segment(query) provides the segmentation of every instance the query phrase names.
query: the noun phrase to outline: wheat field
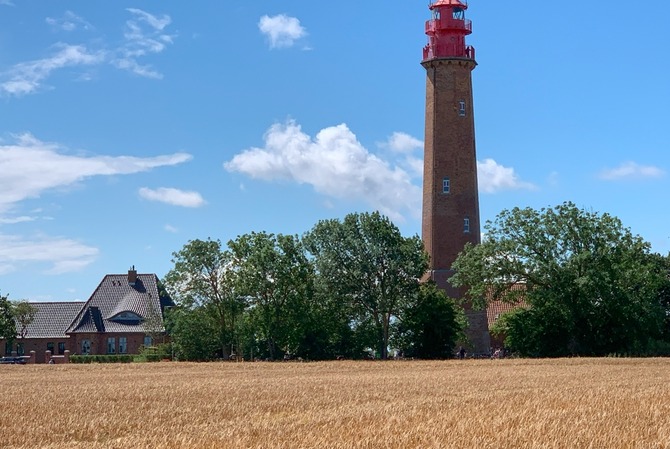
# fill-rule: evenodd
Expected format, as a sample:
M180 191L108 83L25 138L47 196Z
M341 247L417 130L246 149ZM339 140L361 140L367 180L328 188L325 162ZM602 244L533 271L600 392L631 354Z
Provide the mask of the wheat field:
M670 448L670 359L563 359L559 360L478 360L431 362L408 361L378 362L269 363L163 363L120 365L0 365L0 448L39 448L641 448Z

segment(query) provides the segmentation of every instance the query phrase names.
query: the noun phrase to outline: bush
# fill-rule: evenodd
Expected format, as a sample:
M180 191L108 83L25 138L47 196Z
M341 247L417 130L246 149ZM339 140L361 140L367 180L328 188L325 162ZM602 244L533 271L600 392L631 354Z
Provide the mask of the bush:
M156 346L141 347L140 350L139 355L136 359L136 361L145 362L158 362L165 359L172 359L171 354L172 347L170 343L164 343Z
M70 363L82 363L84 364L89 363L132 363L134 360L134 356L129 354L115 354L111 355L74 355L70 356Z

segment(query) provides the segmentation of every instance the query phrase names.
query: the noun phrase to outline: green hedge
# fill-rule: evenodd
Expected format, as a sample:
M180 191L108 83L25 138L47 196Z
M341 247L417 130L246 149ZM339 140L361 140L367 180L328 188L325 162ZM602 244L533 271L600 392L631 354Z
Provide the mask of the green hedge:
M129 363L133 362L135 356L127 354L118 354L116 355L74 355L70 356L70 362L73 363Z

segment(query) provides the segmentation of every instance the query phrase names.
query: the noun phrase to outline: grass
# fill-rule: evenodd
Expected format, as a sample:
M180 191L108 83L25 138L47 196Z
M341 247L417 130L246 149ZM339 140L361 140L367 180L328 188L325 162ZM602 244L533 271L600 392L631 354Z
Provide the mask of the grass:
M226 363L195 364L185 363L0 366L0 448L465 448L670 448L670 359L564 359L560 360L479 360L432 362Z

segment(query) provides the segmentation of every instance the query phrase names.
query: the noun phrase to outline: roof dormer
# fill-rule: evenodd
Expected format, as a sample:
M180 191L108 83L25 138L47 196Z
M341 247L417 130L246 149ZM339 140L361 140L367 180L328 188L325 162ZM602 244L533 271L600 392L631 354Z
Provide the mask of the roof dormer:
M139 324L145 319L137 314L131 311L123 311L109 318L109 320L122 324L134 325Z

